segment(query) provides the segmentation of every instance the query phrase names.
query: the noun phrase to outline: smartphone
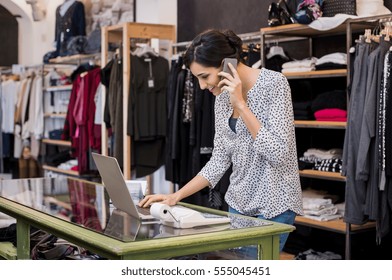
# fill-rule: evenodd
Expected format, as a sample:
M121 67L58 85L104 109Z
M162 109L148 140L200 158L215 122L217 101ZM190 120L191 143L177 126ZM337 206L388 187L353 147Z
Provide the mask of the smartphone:
M230 63L235 67L233 68L237 68L237 59L235 58L224 58L223 61L223 70L221 71L228 73L233 76L233 75L228 65L228 63Z

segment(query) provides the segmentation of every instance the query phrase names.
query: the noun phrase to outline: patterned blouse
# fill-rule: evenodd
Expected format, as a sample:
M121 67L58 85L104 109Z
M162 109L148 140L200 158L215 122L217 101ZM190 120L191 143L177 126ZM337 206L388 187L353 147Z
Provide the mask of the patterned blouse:
M210 160L198 174L207 179L212 187L216 185L229 167L233 163L233 171L230 178L230 184L226 193L225 199L229 206L245 215L252 216L262 215L268 219L272 218L290 209L297 214L303 214L301 190L299 177L292 104L290 88L287 79L280 73L262 68L256 82L248 92L247 105L261 123L261 127L254 141L243 120L239 117L236 126L236 133L229 128L229 119L233 112L230 102L228 92L224 92L217 97L215 103L215 128L214 149Z

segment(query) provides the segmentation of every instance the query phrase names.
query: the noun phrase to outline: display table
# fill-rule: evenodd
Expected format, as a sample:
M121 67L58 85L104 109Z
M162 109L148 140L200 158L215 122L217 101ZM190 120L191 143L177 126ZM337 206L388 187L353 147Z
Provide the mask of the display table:
M110 259L165 259L193 255L212 254L217 257L231 259L279 259L279 234L294 231L293 226L261 220L198 206L181 203L183 205L204 212L230 216L230 224L208 226L181 230L162 225L158 222L142 224L127 214L112 208L110 202L103 185L66 177L64 178L48 178L9 180L0 180L0 211L16 219L17 225L17 259L30 259L30 226L44 230L98 255ZM255 249L256 255L248 254L247 247Z

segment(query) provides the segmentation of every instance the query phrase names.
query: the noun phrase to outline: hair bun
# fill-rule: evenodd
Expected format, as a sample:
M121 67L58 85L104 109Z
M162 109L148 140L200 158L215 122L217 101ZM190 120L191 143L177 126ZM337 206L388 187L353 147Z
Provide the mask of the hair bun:
M231 30L225 30L221 32L224 34L228 41L231 46L237 50L237 53L239 53L242 51L242 47L243 43L241 39Z

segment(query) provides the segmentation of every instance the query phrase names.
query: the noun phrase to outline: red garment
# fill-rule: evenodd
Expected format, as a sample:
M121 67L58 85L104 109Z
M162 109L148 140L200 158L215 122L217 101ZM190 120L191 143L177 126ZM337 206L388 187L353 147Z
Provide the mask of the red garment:
M95 205L96 197L96 193L95 186L89 185L80 181L72 180L68 180L69 197L72 210L72 216L73 222L86 226L87 228L94 229L99 232L103 231L101 225Z
M87 173L90 170L89 165L89 152L90 148L100 152L101 146L101 140L100 125L94 125L95 109L96 111L94 99L97 89L100 83L100 68L95 68L77 76L73 84L71 95L64 127L63 138L65 140L71 140L72 144L73 154L78 160L78 169L81 174Z
M329 109L324 109L316 111L314 114L316 120L321 121L338 121L343 122L347 121L347 111L345 110L340 109L336 108L327 108Z
M78 75L74 80L72 86L69 103L68 105L66 117L65 119L63 132L60 139L64 140L71 141L71 154L73 158L77 158L78 156L79 150L78 139L76 135L77 125L72 113L75 106L76 100L80 90L80 85L81 77Z

